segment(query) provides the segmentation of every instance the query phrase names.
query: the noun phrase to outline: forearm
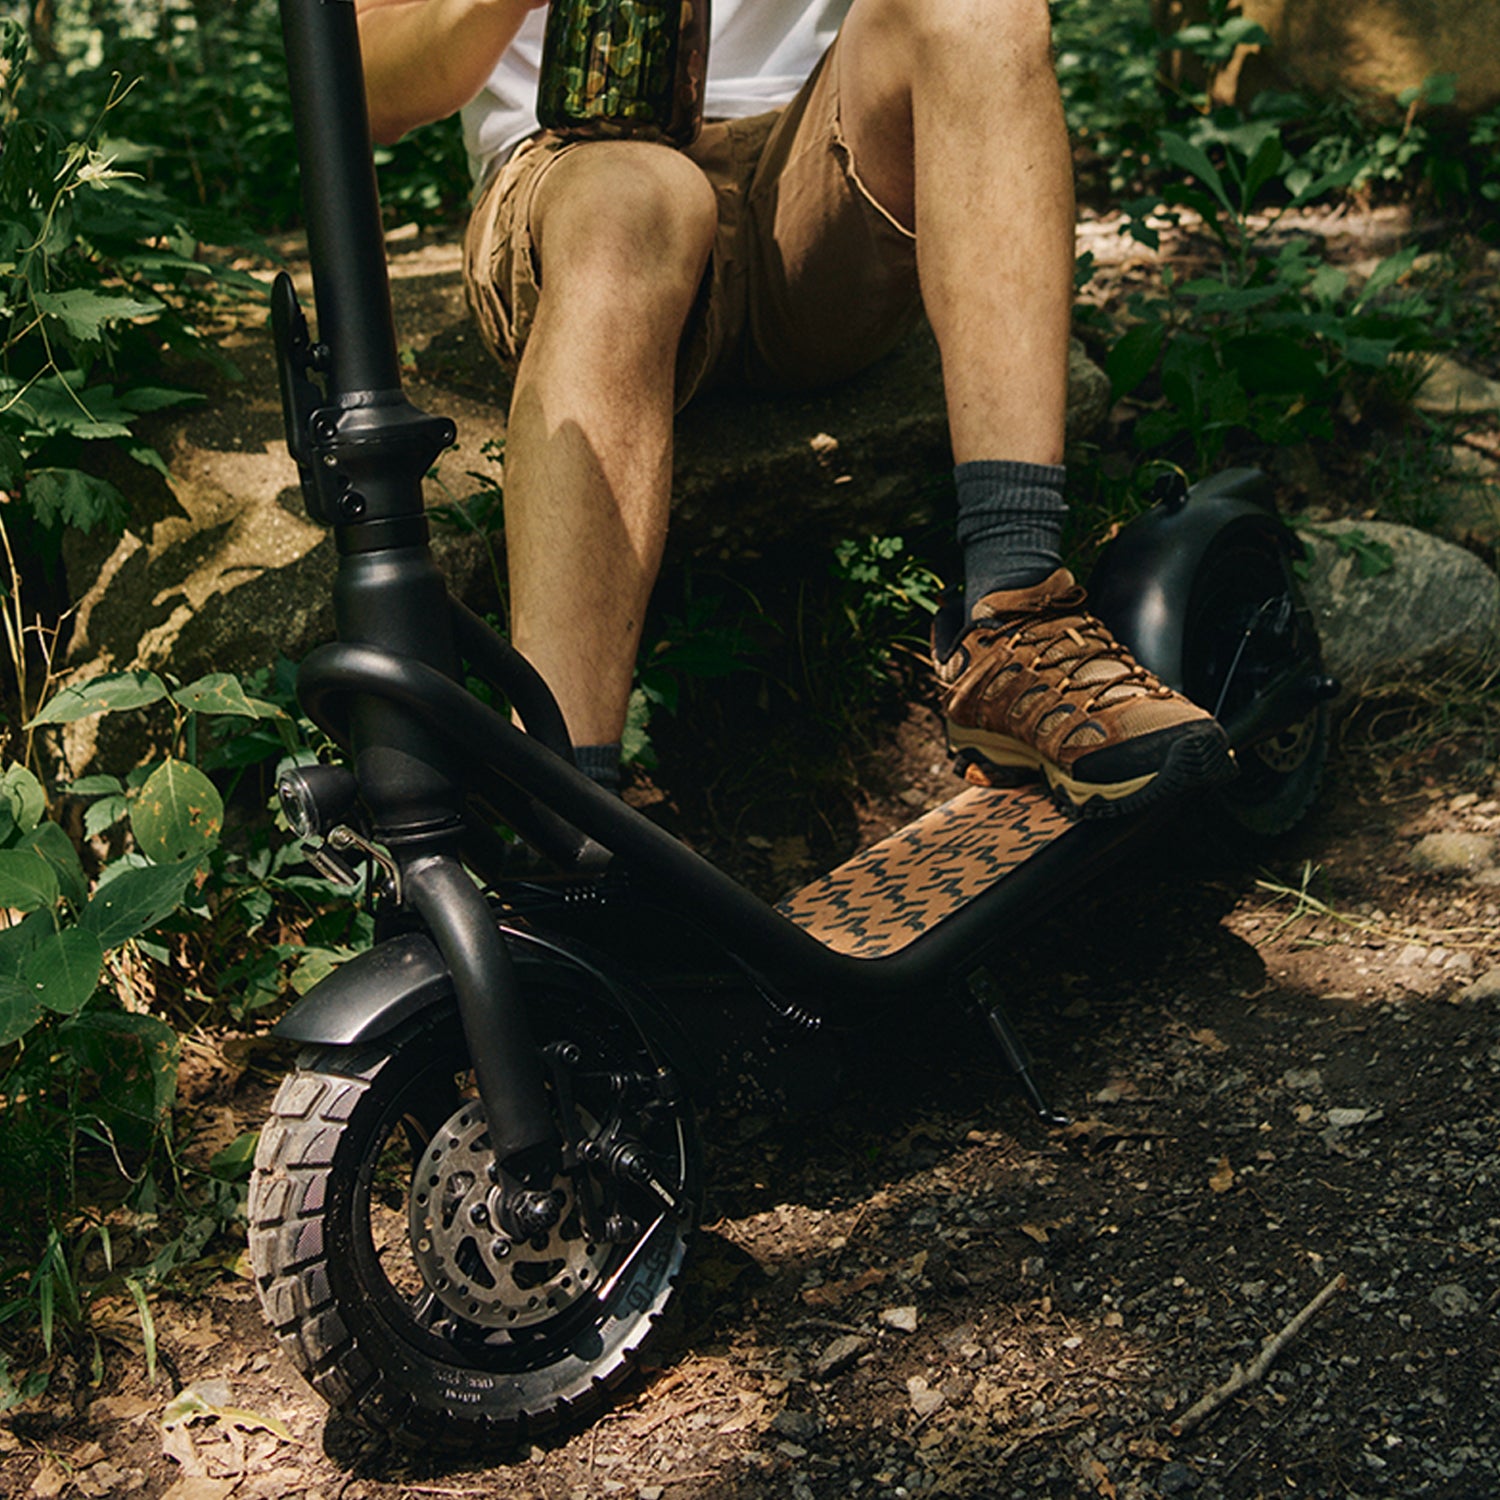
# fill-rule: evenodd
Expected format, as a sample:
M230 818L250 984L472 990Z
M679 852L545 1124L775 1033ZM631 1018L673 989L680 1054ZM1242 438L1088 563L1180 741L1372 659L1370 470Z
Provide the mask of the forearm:
M372 135L376 141L391 142L415 126L452 115L477 93L502 53L509 46L528 12L546 0L357 0L361 48Z

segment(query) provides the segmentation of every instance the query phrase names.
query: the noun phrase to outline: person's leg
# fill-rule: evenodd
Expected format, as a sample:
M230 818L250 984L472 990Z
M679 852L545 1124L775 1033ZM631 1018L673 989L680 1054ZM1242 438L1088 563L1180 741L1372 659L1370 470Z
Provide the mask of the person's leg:
M940 345L954 457L957 464L1001 458L1051 466L1062 460L1067 388L1067 351L1073 287L1074 223L1071 158L1054 71L1046 0L854 0L840 39L840 122L862 182L888 212L915 231L922 301Z
M700 286L715 228L714 192L698 167L673 150L637 142L596 143L560 156L541 179L531 204L530 232L541 285L535 316L518 370L506 440L505 505L512 639L553 688L575 745L607 745L620 740L644 613L660 561L670 498L675 368L680 335Z
M944 615L934 641L950 747L996 766L1041 769L1067 811L1092 816L1134 809L1173 792L1220 779L1232 769L1226 740L1208 715L1146 674L1084 608L1084 597L1058 556L1073 261L1073 213L1070 157L1053 69L1045 0L855 0L826 71L827 106L809 113L810 129L831 121L829 160L847 180L846 196L861 197L914 242L916 279L940 348L959 492L959 530L969 587L965 608ZM797 142L784 153L786 182L774 198L775 252L769 259L780 351L766 357L771 369L808 356L795 331L812 319L833 330L849 311L839 303L825 215L799 213L818 160L809 142Z
M959 537L964 549L967 597L974 602L992 590L1034 584L1059 566L1069 330L1073 284L1074 222L1071 155L1053 67L1046 0L952 0L940 7L914 5L908 0L856 0L841 37L846 59L841 75L842 126L863 180L879 203L915 230L922 299L941 348L958 492Z

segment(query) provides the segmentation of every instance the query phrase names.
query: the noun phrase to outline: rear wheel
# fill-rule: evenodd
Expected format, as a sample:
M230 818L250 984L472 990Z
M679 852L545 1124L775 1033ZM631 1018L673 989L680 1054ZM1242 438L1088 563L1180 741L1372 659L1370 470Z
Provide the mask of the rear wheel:
M674 1294L701 1188L691 1111L628 1018L596 999L560 989L530 1007L558 1122L584 1159L554 1182L564 1209L551 1231L515 1242L496 1228L493 1153L456 1017L422 1020L365 1048L310 1051L283 1083L260 1141L250 1199L250 1248L263 1306L286 1351L331 1406L371 1427L425 1447L488 1448L595 1414L631 1371Z
M1321 669L1316 630L1284 550L1258 527L1227 531L1210 547L1195 576L1185 632L1183 683L1188 696L1224 721L1231 721L1287 672L1300 671L1310 676ZM1308 814L1319 792L1328 752L1330 715L1327 702L1320 702L1296 721L1236 749L1240 775L1214 795L1231 825L1253 836L1268 837L1288 832Z

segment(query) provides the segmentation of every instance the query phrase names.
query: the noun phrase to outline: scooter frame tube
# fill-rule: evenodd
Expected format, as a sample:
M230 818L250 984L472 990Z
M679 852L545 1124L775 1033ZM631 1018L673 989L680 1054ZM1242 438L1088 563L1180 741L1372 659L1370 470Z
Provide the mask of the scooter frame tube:
M444 676L421 663L358 645L331 642L310 652L299 673L299 696L308 714L338 740L347 736L346 704L379 696L442 728L456 756L513 784L613 854L644 887L635 894L695 922L748 972L780 994L816 990L849 1002L896 998L976 966L984 950L1017 931L1023 920L1094 874L1117 847L1153 821L1148 817L1076 823L955 914L889 957L860 959L834 951L749 893L738 883Z

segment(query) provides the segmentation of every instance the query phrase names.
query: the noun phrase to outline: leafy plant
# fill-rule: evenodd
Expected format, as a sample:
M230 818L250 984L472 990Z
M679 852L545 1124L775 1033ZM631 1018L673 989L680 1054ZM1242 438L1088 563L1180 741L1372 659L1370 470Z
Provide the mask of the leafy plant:
M1129 304L1133 325L1114 346L1106 363L1117 397L1136 392L1152 377L1160 396L1136 425L1136 441L1146 450L1183 448L1200 469L1212 463L1236 431L1270 446L1331 434L1330 395L1363 375L1375 378L1392 368L1392 357L1433 345L1433 308L1403 280L1417 258L1413 248L1386 258L1357 288L1347 273L1321 261L1307 240L1276 234L1282 216L1350 183L1359 167L1351 162L1287 195L1280 184L1297 170L1273 125L1263 123L1220 135L1217 157L1183 135L1164 130L1159 137L1162 153L1183 175L1165 186L1149 207L1172 214L1183 207L1196 213L1218 246L1218 264L1181 282L1167 269L1160 290L1134 294ZM1145 221L1145 204L1137 203L1131 233L1154 246L1158 231Z
M654 768L657 759L648 731L652 716L658 709L677 714L685 680L704 681L725 678L746 669L750 642L738 624L724 620L725 599L719 594L697 594L687 591L680 613L666 615L657 639L642 650L637 666L622 744L622 761Z
M72 100L108 86L111 76L150 80L115 117L107 150L177 202L193 205L202 222L233 241L244 242L247 222L262 231L294 225L300 215L298 176L287 168L296 156L277 5L271 0L232 0L213 8L164 0L142 0L115 13L83 0L58 0L53 44L58 58L42 71L48 106L65 130L82 128ZM388 218L425 224L450 221L462 211L471 183L461 133L451 125L424 129L375 153Z
M252 287L254 283L200 261L198 236L166 195L139 180L103 142L106 123L130 94L116 77L74 134L65 133L39 106L28 84L25 35L13 20L0 20L0 452L0 487L19 507L7 520L30 555L55 557L62 528L120 527L125 519L125 497L100 471L93 454L101 444L113 444L136 462L165 472L163 460L135 431L141 417L198 397L159 378L163 355L169 352L224 363L196 323L209 287Z
M127 1296L151 1363L148 1292L161 1278L195 1259L242 1206L245 1149L220 1154L205 1173L183 1167L170 1132L179 1046L174 1022L197 1025L217 1006L235 1021L311 983L368 933L368 916L330 905L330 885L298 871L296 848L271 849L263 833L225 845L225 798L198 761L213 754L213 725L270 726L272 754L305 758L310 751L290 714L223 673L183 683L147 671L109 673L57 691L27 726L40 730L101 713L145 713L163 720L166 752L123 776L94 775L67 786L68 798L84 799L83 836L100 866L91 874L50 808L47 791L30 768L11 762L0 778L0 1000L0 1201L25 1193L34 1213L4 1218L8 1263L0 1264L0 1318L24 1344L28 1329L41 1341L28 1376L13 1373L25 1363L0 1357L0 1402L34 1393L57 1326L99 1353L95 1308ZM162 1244L158 1167L165 1165L176 1229ZM231 777L245 770L243 753L229 761Z

